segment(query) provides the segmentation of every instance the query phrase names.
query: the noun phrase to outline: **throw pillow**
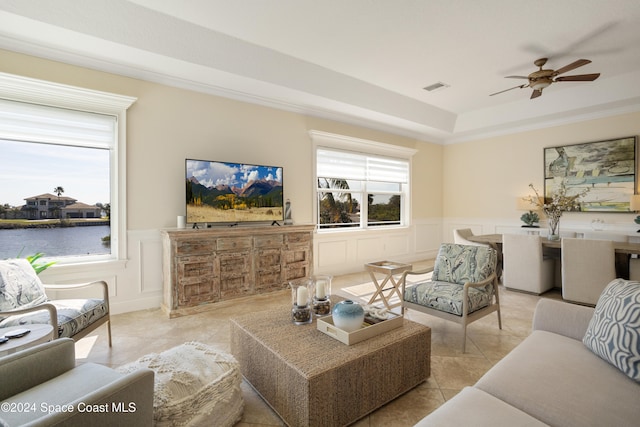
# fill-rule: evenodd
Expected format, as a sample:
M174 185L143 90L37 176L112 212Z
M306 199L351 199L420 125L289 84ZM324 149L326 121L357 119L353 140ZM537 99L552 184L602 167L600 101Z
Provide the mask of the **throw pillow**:
M29 262L25 259L10 259L0 261L0 311L9 311L21 308L29 308L43 303L47 301L47 297L43 285Z
M593 352L613 365L635 381L640 382L640 282L618 279L614 279L603 291L596 305L594 313L582 342Z

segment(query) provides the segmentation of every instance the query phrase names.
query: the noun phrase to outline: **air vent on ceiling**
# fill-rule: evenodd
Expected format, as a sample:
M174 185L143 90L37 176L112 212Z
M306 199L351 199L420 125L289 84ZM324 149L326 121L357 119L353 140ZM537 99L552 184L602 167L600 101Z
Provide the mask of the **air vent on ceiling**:
M451 87L447 84L442 82L439 82L432 84L423 88L423 89L427 91L432 92L446 88Z

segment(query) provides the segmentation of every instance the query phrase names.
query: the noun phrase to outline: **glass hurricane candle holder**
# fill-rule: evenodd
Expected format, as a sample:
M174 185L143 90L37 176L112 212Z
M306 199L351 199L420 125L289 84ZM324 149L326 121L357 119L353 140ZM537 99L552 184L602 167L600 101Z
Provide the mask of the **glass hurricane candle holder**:
M302 279L300 280L290 282L292 297L292 320L294 324L299 325L307 324L312 322L312 297L314 290L314 284L312 280L308 279Z
M317 275L312 278L314 285L314 292L312 300L312 307L313 311L316 316L325 316L331 314L331 302L330 298L331 292L331 284L332 276L322 275Z

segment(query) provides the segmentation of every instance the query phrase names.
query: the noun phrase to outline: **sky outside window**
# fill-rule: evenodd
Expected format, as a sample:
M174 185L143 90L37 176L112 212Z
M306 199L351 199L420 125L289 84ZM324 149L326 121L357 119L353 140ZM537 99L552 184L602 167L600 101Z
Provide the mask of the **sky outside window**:
M8 204L12 206L20 206L25 204L25 198L47 193L54 194L54 188L59 186L64 188L63 196L70 197L89 205L110 203L109 158L109 150L102 149L0 140L0 205Z

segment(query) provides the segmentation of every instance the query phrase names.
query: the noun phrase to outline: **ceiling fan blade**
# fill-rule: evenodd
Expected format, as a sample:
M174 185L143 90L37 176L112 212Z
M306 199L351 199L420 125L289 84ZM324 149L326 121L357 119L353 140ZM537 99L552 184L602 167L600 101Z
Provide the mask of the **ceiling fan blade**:
M562 74L566 72L585 65L591 63L591 61L586 59L580 59L576 61L561 68L557 70L556 70L554 74L557 75Z
M574 52L579 50L584 51L586 46L592 44L591 42L595 39L601 38L605 33L609 32L621 23L618 21L611 21L604 24L597 28L596 28L581 38L571 43L564 48L562 54L566 55L571 52Z
M555 61L569 57L579 51L581 55L589 56L593 56L601 54L611 54L623 50L617 47L606 49L597 49L593 50L592 46L594 41L600 39L620 25L621 21L612 21L604 24L599 27L594 29L584 36L560 49L549 49L549 47L539 44L526 44L518 48L524 52L527 52L538 58L546 57ZM530 64L528 62L502 70L499 72L502 75L521 70Z
M503 93L514 89L527 87L528 86L526 83L525 85L521 85L517 86L507 89L488 95L491 96Z
M507 76L504 78L508 78L523 79L528 79L528 77L526 76L519 76L515 75L513 76Z
M593 74L575 75L571 76L557 77L554 82L565 81L592 81L596 79L600 76L600 73L595 73Z
M530 98L531 99L537 98L538 97L542 95L542 91L540 90L533 90L532 94Z

